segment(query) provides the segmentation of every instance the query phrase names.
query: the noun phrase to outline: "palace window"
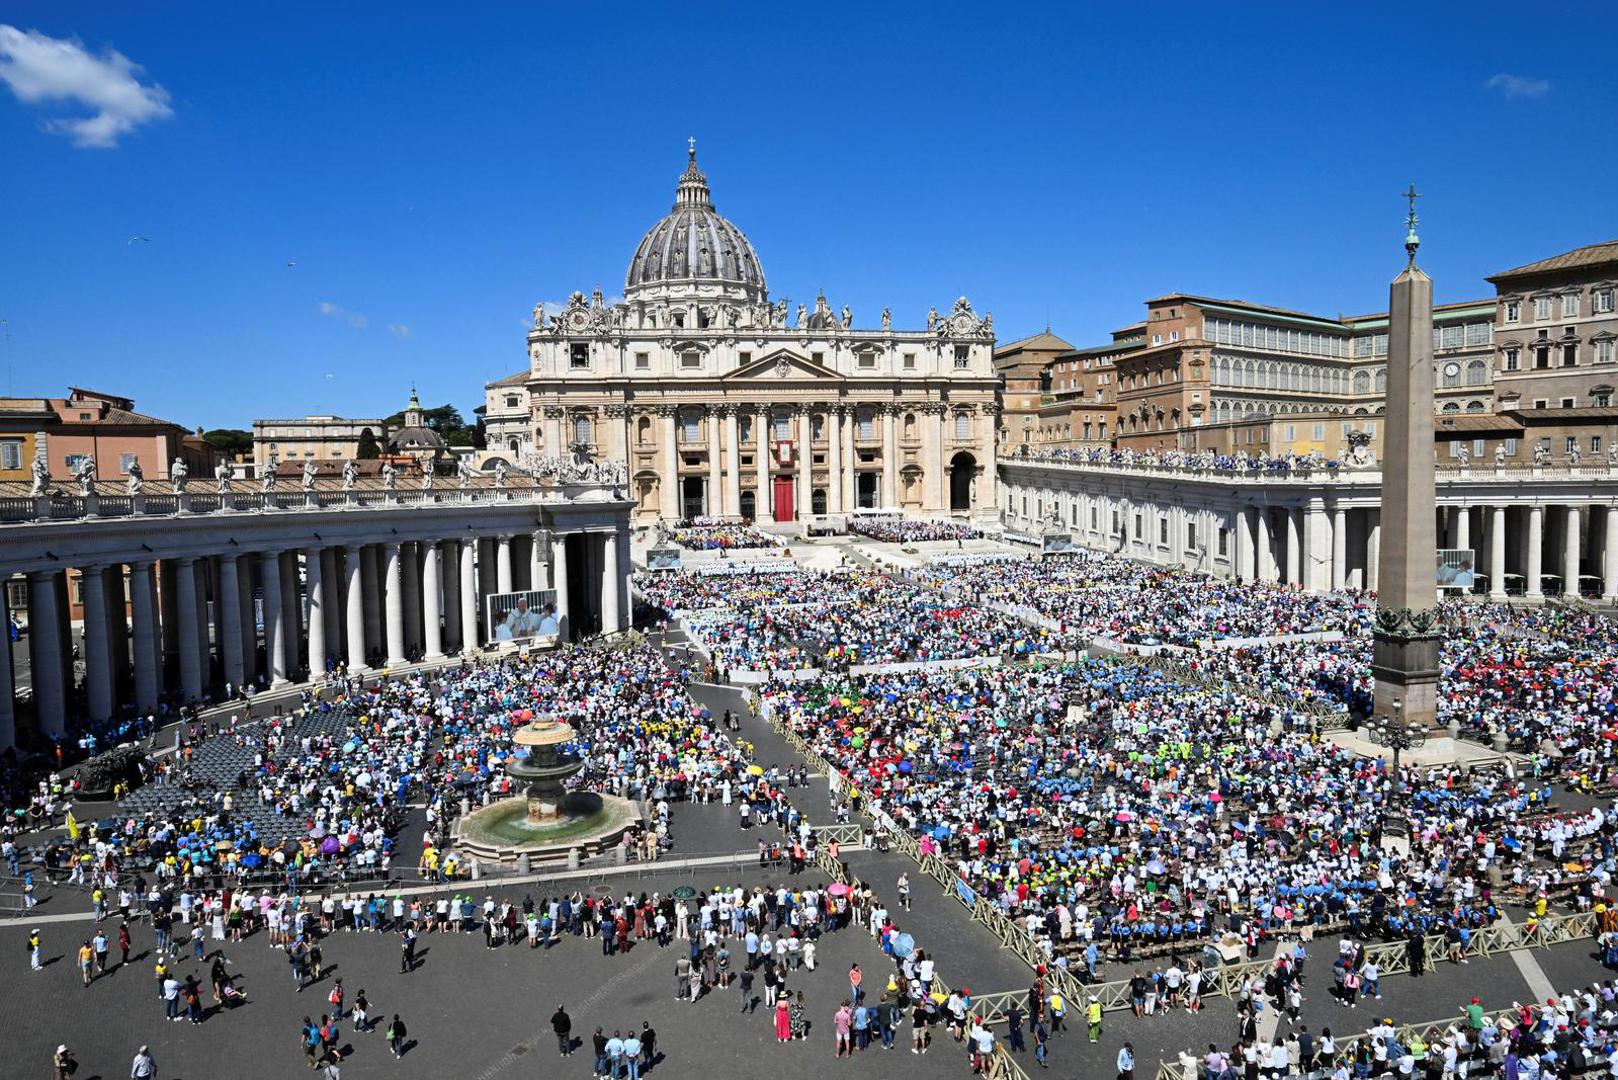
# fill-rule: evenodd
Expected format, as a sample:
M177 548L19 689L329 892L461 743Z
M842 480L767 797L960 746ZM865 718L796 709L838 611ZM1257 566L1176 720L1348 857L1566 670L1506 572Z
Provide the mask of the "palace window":
M135 464L138 459L138 455L133 453L121 453L119 456L119 469L120 473L126 474L130 472L131 466Z
M1546 369L1550 367L1549 358L1549 349L1546 347L1536 347L1534 351L1535 361L1534 365L1536 369Z
M971 436L971 416L964 412L956 412L954 419L954 437L958 440L968 440Z
M700 414L693 410L681 412L679 419L680 423L680 442L699 442L701 435L701 421Z
M1611 287L1593 292L1593 309L1595 313L1604 314L1614 312L1614 291Z
M1575 292L1562 295L1561 314L1563 318L1576 318L1579 314L1579 294Z
M1506 301L1505 308L1505 322L1512 324L1520 322L1521 313L1521 305L1519 301L1515 300Z
M515 395L507 395L505 398L505 404L507 408L515 408L519 406L519 398Z
M1596 363L1611 363L1614 358L1614 342L1611 338L1594 342L1594 355Z
M1552 302L1550 297L1539 297L1535 299L1535 316L1536 320L1547 320L1551 318Z
M916 355L913 353L903 353L902 366L905 370L914 370L916 365Z
M874 416L871 410L862 408L856 412L856 433L858 438L862 440L869 440L875 438L875 429Z
M876 354L872 351L866 351L858 354L857 362L860 369L873 369L876 365Z
M22 468L23 450L23 441L19 439L0 440L0 468L16 470Z
M791 437L791 416L783 411L772 414L773 437L777 441L788 441Z
M1504 350L1504 370L1510 372L1518 371L1520 367L1520 363L1519 350L1514 348Z
M1562 367L1572 367L1577 365L1577 346L1572 344L1562 346Z

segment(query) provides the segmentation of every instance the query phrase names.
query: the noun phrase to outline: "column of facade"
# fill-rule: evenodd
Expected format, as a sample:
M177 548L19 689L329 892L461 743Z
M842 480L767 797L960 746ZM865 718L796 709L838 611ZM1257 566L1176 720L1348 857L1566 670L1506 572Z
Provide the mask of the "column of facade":
M1490 522L1488 530L1490 549L1490 564L1489 568L1490 582L1489 600L1494 601L1504 601L1508 598L1505 590L1506 558L1507 508L1503 506L1494 506L1489 508Z
M1567 505L1565 509L1563 535L1564 546L1562 562L1562 593L1566 596L1577 596L1579 591L1579 576L1581 568L1581 520L1580 508L1575 505Z
M1258 507L1257 512L1256 531L1256 579L1262 581L1272 581L1276 580L1275 567L1273 524L1268 507Z
M1609 605L1618 600L1618 506L1608 506L1604 513L1605 527L1603 550L1603 598Z
M405 663L405 609L403 595L403 574L402 555L399 542L389 542L384 545L386 580L384 600L386 633L386 665L391 668Z
M602 579L602 630L604 634L616 634L621 628L619 537L615 528L603 536Z
M453 652L462 649L460 618L460 543L454 539L438 543L440 564L439 577L442 592L441 615L443 625L442 634L442 646L445 652Z
M827 492L827 510L829 514L840 514L844 512L843 490L843 478L844 460L842 451L843 431L843 406L834 404L828 407L826 417L828 477Z
M513 577L511 547L511 535L501 535L495 539L496 551L496 591L500 593L509 593L513 591Z
M770 414L768 408L760 409L756 422L756 449L755 458L757 489L755 514L758 521L773 521L771 494L769 460L769 432Z
M812 513L812 476L813 462L811 417L809 406L804 405L798 413L798 449L796 489L796 519L806 520Z
M216 624L218 629L222 679L236 689L243 687L241 589L238 574L238 557L227 553L218 558L220 585L216 608Z
M271 687L285 686L290 680L289 674L291 650L288 646L288 637L293 631L286 618L283 600L281 556L279 552L263 552L259 558L262 583L261 599L265 660Z
M42 734L52 738L62 735L66 728L67 702L67 653L62 644L62 630L66 615L57 586L61 571L35 571L28 575L29 591L28 597L31 680L37 720Z
M420 559L422 575L421 593L423 613L423 650L425 659L432 660L443 657L441 614L441 590L440 553L435 542L422 542Z
M132 653L134 684L134 700L137 708L143 710L153 707L159 699L158 647L161 639L160 630L156 623L153 595L151 562L130 563L130 591L133 617L132 636Z
M570 594L567 559L567 537L563 534L553 534L551 542L552 564L552 577L557 591L556 608L560 637L562 641L570 640Z
M305 552L305 587L308 599L308 667L310 680L318 678L325 674L328 652L327 627L328 604L325 589L326 577L323 561L324 549L312 548Z
M843 459L847 464L839 483L843 486L843 505L845 512L851 511L858 506L858 492L857 477L859 457L856 447L857 415L853 406L847 406L846 411L847 422L842 427L842 444Z
M197 592L194 558L183 558L174 561L174 571L170 578L176 585L176 601L180 687L183 700L187 702L195 701L201 697L203 686L202 659L198 648L197 613Z
M620 583L619 603L620 607L620 626L625 629L633 629L634 609L632 592L629 587L632 571L630 533L626 524L617 529L618 579Z
M1541 582L1543 553L1543 508L1537 505L1530 507L1527 516L1527 559L1525 569L1526 584L1525 589L1525 597L1535 599L1542 599L1544 595Z
M85 661L85 686L88 717L94 721L102 721L111 717L113 709L112 669L107 621L105 579L100 566L80 567L81 595L83 614L83 650Z
M326 589L324 606L325 618L324 628L327 651L335 658L344 655L342 643L344 632L344 610L341 597L343 577L340 565L342 549L338 547L327 547L320 550L322 576Z
M1304 513L1304 558L1303 581L1304 587L1311 592L1321 592L1329 588L1332 551L1331 525L1326 513L1324 499L1312 496Z
M896 429L898 417L895 409L891 406L884 406L879 410L882 421L881 448L882 462L881 485L881 504L884 509L899 506L897 492L898 466L897 437Z
M662 517L671 522L681 517L675 409L671 406L660 406L658 410L660 439L659 454L662 460L660 483L660 512Z
M924 464L926 471L924 477L927 493L926 503L930 508L942 513L951 510L946 483L947 469L947 456L945 451L947 415L941 403L931 401L923 412Z
M709 407L706 425L707 429L708 475L705 509L709 515L719 516L725 513L724 509L721 432L722 420L732 412L728 406L717 404Z
M725 470L722 504L724 515L737 518L740 514L740 495L742 487L740 461L739 425L738 407L726 405L723 415Z
M470 654L477 646L479 639L477 621L477 601L474 559L476 540L468 538L459 541L457 558L458 580L457 592L459 601L459 645L463 656Z
M157 564L157 580L160 609L161 644L160 663L165 669L177 661L179 645L178 589L175 565L173 559L164 559Z
M997 473L996 462L997 417L1000 410L998 405L987 404L981 407L979 432L981 460L977 463L979 481L974 509L991 508L997 505Z

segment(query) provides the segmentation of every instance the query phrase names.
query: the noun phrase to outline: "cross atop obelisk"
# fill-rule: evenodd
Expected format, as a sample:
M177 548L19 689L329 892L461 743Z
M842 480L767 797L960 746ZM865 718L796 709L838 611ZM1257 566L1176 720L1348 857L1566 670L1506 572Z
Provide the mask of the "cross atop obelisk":
M1408 201L1406 248L1408 264L1390 287L1388 368L1382 489L1380 565L1373 654L1375 716L1430 727L1435 722L1440 640L1437 619L1434 450L1434 398L1432 348L1432 280L1414 263L1417 246L1415 199L1420 197L1412 184L1404 196Z

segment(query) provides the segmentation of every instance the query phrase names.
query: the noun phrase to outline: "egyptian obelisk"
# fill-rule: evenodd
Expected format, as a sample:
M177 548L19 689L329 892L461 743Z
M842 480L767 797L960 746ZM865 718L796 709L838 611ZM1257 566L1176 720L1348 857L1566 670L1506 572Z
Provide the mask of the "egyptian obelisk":
M1389 342L1381 504L1381 545L1373 660L1375 716L1430 727L1435 723L1441 640L1437 620L1434 449L1434 389L1432 347L1432 281L1416 264L1417 236L1414 200L1418 197L1412 184L1406 236L1407 265L1390 286Z

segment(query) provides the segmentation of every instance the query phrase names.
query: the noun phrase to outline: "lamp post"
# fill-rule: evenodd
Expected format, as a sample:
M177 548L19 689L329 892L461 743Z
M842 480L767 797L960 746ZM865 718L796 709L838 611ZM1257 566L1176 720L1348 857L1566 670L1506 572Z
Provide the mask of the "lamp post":
M1401 752L1421 747L1427 739L1427 728L1416 722L1404 722L1402 716L1403 702L1396 700L1392 704L1393 716L1381 715L1373 717L1369 726L1369 733L1375 744L1392 749L1394 789L1391 802L1401 802L1403 791L1401 767Z

